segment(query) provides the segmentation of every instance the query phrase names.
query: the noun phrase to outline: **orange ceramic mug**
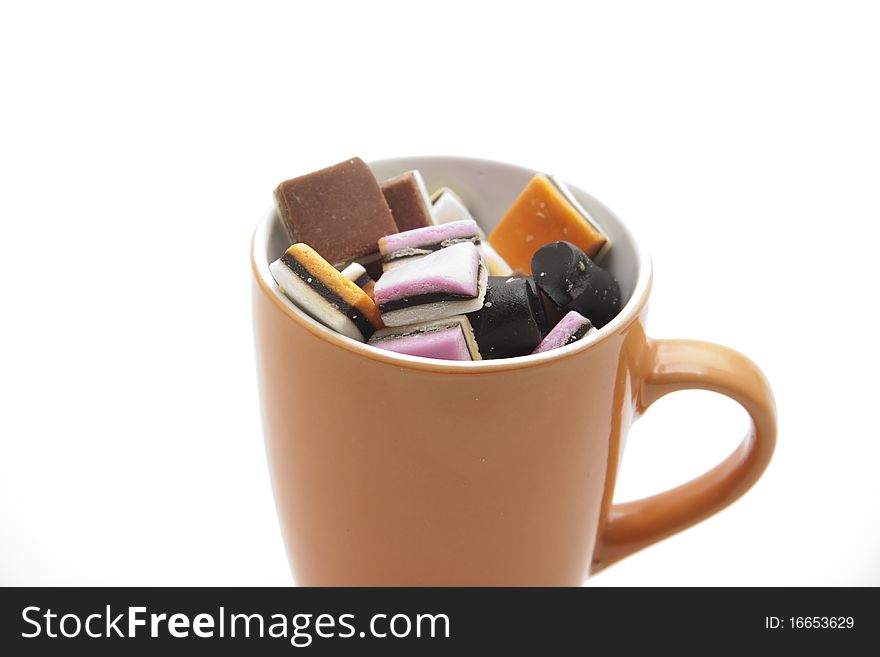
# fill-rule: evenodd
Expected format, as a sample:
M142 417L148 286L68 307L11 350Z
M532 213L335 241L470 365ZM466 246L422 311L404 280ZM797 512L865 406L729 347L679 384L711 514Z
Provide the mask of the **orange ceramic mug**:
M651 265L625 226L605 206L575 187L571 190L608 232L614 245L603 264L618 278L625 303L619 315L600 331L576 343L540 355L465 363L425 359L374 349L329 331L296 308L277 289L267 267L289 244L273 212L257 227L252 246L255 331L264 428L276 503L295 580L302 585L579 585L593 572L710 516L740 497L762 474L774 449L776 426L774 399L764 375L749 359L725 347L687 340L651 340L643 327L651 285ZM751 429L739 447L715 468L687 484L643 500L615 505L611 499L628 426L653 402L667 393L691 388L720 392L739 402L751 416ZM418 167L431 189L445 184L458 192L488 233L535 172L515 165L462 158L426 157L379 161L371 165L379 180Z

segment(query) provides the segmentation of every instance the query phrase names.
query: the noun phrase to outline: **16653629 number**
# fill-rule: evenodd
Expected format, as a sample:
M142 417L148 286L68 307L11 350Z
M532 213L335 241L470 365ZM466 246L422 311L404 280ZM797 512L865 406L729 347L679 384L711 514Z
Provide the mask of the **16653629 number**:
M850 616L834 616L830 617L824 616L815 616L797 617L793 616L789 618L790 627L793 629L851 629L854 625L854 618Z

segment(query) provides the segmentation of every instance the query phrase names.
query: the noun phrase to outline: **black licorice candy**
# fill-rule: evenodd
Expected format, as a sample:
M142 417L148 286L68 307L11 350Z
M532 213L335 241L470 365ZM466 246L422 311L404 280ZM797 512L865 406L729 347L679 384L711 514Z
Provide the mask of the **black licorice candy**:
M546 335L548 328L542 305L534 281L530 278L524 278L489 276L483 308L467 314L472 326L483 359L505 358L530 354Z
M532 275L536 284L562 313L574 310L589 319L594 327L601 328L614 318L620 310L621 298L618 282L608 271L597 265L579 248L573 244L563 241L557 241L544 246L534 254L531 263Z

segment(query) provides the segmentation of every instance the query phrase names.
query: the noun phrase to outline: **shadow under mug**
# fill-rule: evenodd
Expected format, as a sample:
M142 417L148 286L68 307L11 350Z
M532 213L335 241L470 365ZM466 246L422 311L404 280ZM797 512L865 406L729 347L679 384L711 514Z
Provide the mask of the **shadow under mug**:
M253 302L258 373L266 444L276 504L294 578L299 585L580 585L588 575L719 511L741 496L760 476L771 458L777 433L773 395L763 374L749 359L730 349L701 341L647 339L644 324L651 283L651 264L624 225L597 200L573 186L571 191L604 228L614 244L603 263L618 279L625 304L620 314L600 331L571 345L535 356L461 363L401 355L368 347L325 328L288 301L274 284L267 265L282 254L289 243L273 211L258 225L252 242ZM614 505L613 492L626 433L633 420L658 398L681 389L704 389L724 394L741 404L751 417L751 428L739 447L715 468L686 484L642 500ZM504 163L453 157L412 157L375 162L370 165L380 180L418 167L431 190L445 184L458 192L488 233L535 172Z

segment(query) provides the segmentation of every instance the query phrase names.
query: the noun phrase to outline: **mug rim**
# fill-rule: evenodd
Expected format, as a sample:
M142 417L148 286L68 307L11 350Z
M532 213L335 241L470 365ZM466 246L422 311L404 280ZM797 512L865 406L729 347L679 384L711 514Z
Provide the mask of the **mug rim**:
M537 354L478 361L450 361L410 355L380 349L344 336L323 325L308 315L287 298L275 283L269 270L269 263L256 255L265 251L277 213L273 207L258 223L252 237L250 253L253 277L261 289L286 316L320 339L363 357L395 366L441 373L469 373L473 374L533 367L568 358L591 349L615 335L622 333L637 319L646 303L652 284L652 267L650 259L643 251L627 226L603 203L602 207L617 220L631 242L636 255L637 276L635 285L628 301L613 320L591 335L571 344ZM376 160L366 163L371 167L378 165L393 167L405 164L407 169L418 168L413 166L416 161L433 162L455 160L491 166L514 168L534 174L537 170L496 160L457 156L413 156ZM579 187L566 182L569 186L583 193Z

